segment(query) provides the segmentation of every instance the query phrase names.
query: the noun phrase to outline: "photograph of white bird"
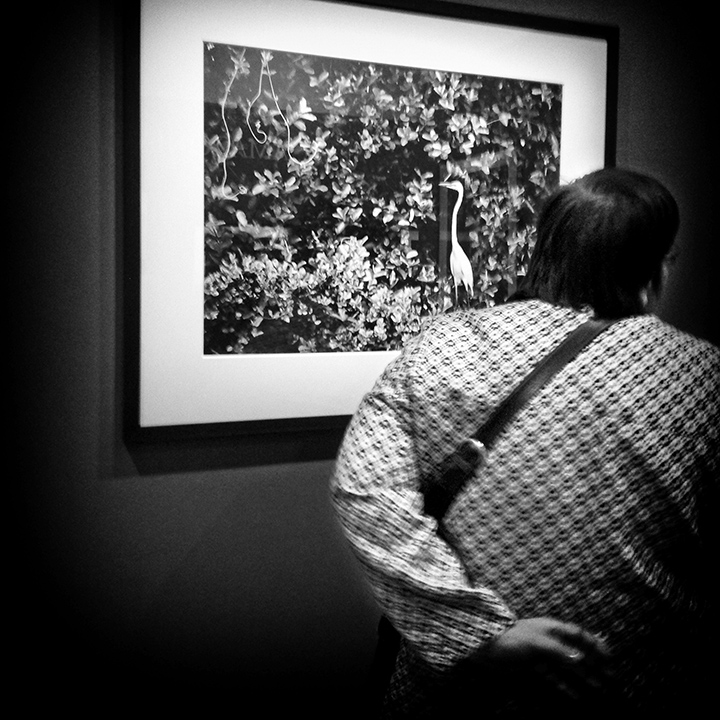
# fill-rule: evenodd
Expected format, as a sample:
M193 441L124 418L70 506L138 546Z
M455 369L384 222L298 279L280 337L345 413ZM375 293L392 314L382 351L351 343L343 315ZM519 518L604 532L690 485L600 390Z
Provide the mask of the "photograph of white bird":
M458 304L458 289L461 284L468 294L468 299L472 297L474 287L472 266L469 259L459 243L457 230L458 214L464 195L464 188L463 183L457 180L441 182L440 186L456 192L458 196L452 212L451 229L451 239L450 268L453 279L456 300Z

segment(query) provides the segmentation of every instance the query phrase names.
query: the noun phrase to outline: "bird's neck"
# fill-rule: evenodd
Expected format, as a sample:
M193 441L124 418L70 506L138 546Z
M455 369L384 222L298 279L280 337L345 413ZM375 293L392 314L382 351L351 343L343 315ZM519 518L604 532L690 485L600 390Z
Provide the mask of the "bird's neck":
M459 211L459 203L457 203L453 209L452 215L451 232L451 239L454 243L458 243L457 224L457 219Z

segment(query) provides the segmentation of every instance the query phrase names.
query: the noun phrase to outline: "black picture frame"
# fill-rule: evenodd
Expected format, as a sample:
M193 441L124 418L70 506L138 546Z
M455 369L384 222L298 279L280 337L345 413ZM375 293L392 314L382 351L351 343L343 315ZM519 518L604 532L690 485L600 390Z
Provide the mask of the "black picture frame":
M123 11L122 110L120 149L122 153L122 220L124 241L122 251L122 288L124 368L123 379L124 424L126 437L137 441L159 438L183 439L237 435L245 433L312 432L337 436L345 426L352 411L352 403L368 388L368 378L377 375L387 359L376 364L343 407L324 410L322 404L308 413L295 407L287 412L254 417L240 412L237 417L225 415L218 418L206 415L194 417L192 408L206 396L202 383L193 388L192 375L177 379L178 391L188 398L187 410L170 419L144 421L142 417L143 395L155 395L155 388L148 388L143 357L143 304L148 301L143 294L144 248L143 203L147 203L148 186L154 182L143 173L144 150L141 141L145 133L142 108L146 95L142 47L153 27L162 27L161 15L148 19L148 9L161 3L149 0L125 6ZM459 24L469 32L476 28L525 31L542 36L587 40L601 44L604 61L601 80L604 86L602 156L595 164L615 165L619 34L615 27L499 10L446 1L409 2L405 0L370 1L338 0L301 0L305 4L366 15L372 25L377 23L376 13L391 13L393 17L404 16L429 25L445 21ZM197 3L204 13L212 13L221 4L231 5L232 0L214 0L210 3ZM337 391L338 379L328 385L323 371L321 389L330 394ZM338 376L352 378L356 373L346 371ZM171 344L167 351L169 357L175 352ZM166 374L164 368L157 368L160 375Z

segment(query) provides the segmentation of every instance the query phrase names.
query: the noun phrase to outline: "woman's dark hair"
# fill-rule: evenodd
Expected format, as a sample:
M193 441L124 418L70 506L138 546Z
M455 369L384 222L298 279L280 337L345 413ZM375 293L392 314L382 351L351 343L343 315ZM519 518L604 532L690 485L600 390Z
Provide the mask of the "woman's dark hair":
M611 168L596 171L562 187L549 197L539 216L536 242L527 273L517 293L517 298L537 298L578 309L590 307L601 317L618 318L643 312L642 290L650 284L657 289L661 280L663 260L673 244L679 225L678 207L674 198L662 184L648 176L629 170Z

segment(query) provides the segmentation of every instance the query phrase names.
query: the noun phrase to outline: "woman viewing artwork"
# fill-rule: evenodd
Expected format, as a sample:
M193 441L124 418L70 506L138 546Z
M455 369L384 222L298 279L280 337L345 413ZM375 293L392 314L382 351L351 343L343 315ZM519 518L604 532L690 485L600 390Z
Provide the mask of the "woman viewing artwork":
M365 397L346 431L331 486L339 520L400 646L381 697L384 718L458 718L460 709L484 717L526 718L703 717L713 702L715 679L707 651L715 646L717 593L711 576L716 559L720 448L720 349L662 322L653 312L671 263L679 219L676 201L663 185L642 173L604 168L558 189L543 205L528 270L511 302L491 307L462 309L434 317L403 349ZM529 371L590 317L613 322L563 367L513 416L458 492L437 512L429 512L428 498L436 487L443 459L476 431Z

